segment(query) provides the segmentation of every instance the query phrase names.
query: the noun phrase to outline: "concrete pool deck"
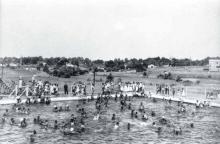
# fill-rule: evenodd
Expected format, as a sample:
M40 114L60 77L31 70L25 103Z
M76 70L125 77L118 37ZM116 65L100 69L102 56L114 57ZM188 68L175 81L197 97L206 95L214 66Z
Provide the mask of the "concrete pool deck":
M169 100L179 102L177 101L182 101L182 102L190 104L194 104L196 103L196 99L190 99L186 97L179 97L167 96L159 95L154 93L150 93L150 95L148 91L147 97L161 99ZM90 99L91 97L92 96L67 96L63 97L51 97L51 101L53 102L66 101L71 101L83 99ZM201 99L197 99L201 102L205 102L204 101L208 102L211 107L216 107L220 108L220 102L219 100L215 100L203 99L199 98ZM16 104L16 100L15 98L7 99L4 98L0 100L0 105ZM126 93L129 97L134 95L135 94L131 92L127 92L129 93ZM24 99L22 99L21 103L25 103L26 100ZM95 99L99 96L95 95L93 97ZM115 97L115 94L112 94L111 97ZM135 93L140 96L141 94L139 93Z

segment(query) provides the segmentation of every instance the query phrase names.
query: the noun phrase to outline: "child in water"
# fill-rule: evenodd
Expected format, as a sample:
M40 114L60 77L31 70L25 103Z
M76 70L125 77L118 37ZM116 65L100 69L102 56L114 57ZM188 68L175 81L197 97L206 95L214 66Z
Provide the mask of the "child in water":
M116 122L115 126L114 127L115 130L119 128L119 122Z

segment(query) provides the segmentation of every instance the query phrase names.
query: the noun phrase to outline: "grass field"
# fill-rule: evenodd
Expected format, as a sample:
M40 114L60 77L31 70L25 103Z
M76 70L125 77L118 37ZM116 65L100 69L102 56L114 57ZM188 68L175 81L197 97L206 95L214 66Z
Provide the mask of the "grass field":
M129 72L111 72L114 77L114 81L117 82L119 78L124 82L131 81L129 82L136 81L144 82L146 90L150 91L155 92L155 84L174 84L178 87L185 87L187 90L187 97L195 99L198 98L205 98L205 91L216 89L220 89L220 72L213 72L203 71L203 67L164 67L166 68L161 68L149 69L147 72L149 76L144 78L143 73ZM23 76L22 77L27 84L31 79L33 74L37 75L37 79L45 80L49 81L53 83L59 83L59 89L63 92L63 86L66 82L70 87L73 82L81 81L87 83L87 92L90 93L90 83L93 79L93 74L91 73L85 75L77 76L72 77L67 79L65 78L59 78L51 76L43 72L35 71L29 71L22 69L16 69L4 68L4 80L12 80L18 83L19 76ZM184 86L183 82L176 82L175 80L171 80L157 79L157 75L165 71L171 72L174 78L178 75L184 80L190 80L192 83L188 86ZM109 73L101 72L96 73L96 85L95 92L100 94L101 88L101 83L105 81L106 77ZM220 102L219 97L217 101ZM200 83L196 83L197 80Z

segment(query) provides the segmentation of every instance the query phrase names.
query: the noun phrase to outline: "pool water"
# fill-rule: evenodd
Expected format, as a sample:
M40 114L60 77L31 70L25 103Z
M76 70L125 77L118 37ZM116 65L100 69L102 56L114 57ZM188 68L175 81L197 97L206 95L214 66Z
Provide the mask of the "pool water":
M2 105L0 109L0 115L4 114L5 109L9 109L9 114L5 123L0 123L0 143L2 144L6 143L17 144L21 144L30 143L30 136L33 130L37 131L34 143L39 144L55 144L53 143L64 144L71 143L75 144L88 143L94 144L115 143L126 144L158 143L220 143L220 111L216 108L209 108L195 109L195 106L185 104L187 112L185 113L178 113L178 108L177 103L173 102L170 104L167 102L158 100L155 104L152 99L144 98L132 98L131 102L132 104L132 108L138 109L140 102L143 102L147 113L150 118L145 122L140 119L140 114L138 119L135 118L131 119L131 111L127 109L122 112L120 110L120 101L116 102L112 99L110 100L108 108L103 109L99 120L92 120L96 111L95 108L95 101L89 102L83 105L89 117L85 121L86 130L84 133L66 136L59 130L55 130L51 128L46 129L39 126L40 125L33 124L33 120L39 113L42 118L48 119L53 126L53 120L58 120L58 123L69 118L71 114L77 115L76 106L79 102L78 101L60 102L53 102L50 106L40 104L28 106L32 112L28 115L20 114L15 113L10 105ZM28 126L25 128L21 128L17 126L13 126L9 124L9 120L12 116L17 121L24 117L27 119ZM67 103L70 107L71 111L67 112L53 112L52 110L54 105L61 106L65 106ZM120 122L119 129L115 130L113 129L114 125L111 121L112 113L115 113ZM158 124L159 119L163 116L169 120L170 126ZM173 131L174 127L181 127L183 131L181 135L174 135ZM162 131L159 135L156 131L158 126L162 127ZM152 110L156 112L156 116L152 117L150 114ZM132 124L130 130L127 130L127 125L128 123ZM194 123L194 128L190 128L190 123ZM156 128L151 124L156 121ZM192 112L196 112L193 116Z

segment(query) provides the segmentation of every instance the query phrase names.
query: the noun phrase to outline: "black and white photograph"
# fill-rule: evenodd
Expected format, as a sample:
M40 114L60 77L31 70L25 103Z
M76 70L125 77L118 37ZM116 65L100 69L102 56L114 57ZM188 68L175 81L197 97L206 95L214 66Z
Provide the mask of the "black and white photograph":
M0 144L220 144L220 0L0 0Z

